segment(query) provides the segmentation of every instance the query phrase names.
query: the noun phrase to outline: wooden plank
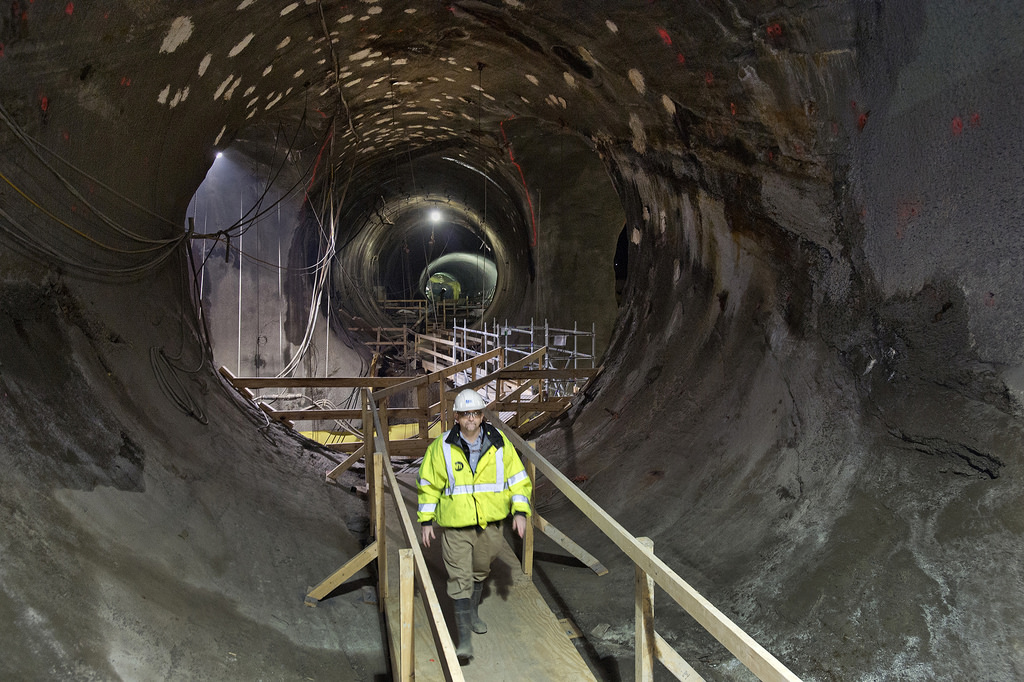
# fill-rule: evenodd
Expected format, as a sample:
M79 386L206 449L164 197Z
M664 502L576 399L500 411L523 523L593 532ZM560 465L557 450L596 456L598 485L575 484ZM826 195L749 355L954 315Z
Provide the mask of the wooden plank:
M605 575L609 573L608 569L598 560L563 533L538 514L534 513L534 526L575 557L599 576Z
M517 570L518 559L505 541L502 546L495 564L504 563L507 571L514 571L509 587L495 589L496 578L492 578L479 607L481 618L488 623L488 634L473 637L475 657L467 672L467 679L478 680L527 680L534 682L547 680L554 682L594 680L594 676L580 655L565 628L548 606L532 581ZM504 588L508 590L507 599L504 595Z
M506 401L494 402L491 409L501 412L538 412L561 411L565 409L568 404L568 399L555 399L552 400L532 402Z
M403 439L390 441L388 453L390 457L417 457L423 455L430 441L418 439ZM346 453L354 453L363 443L353 442L351 443L334 443L323 446L332 451Z
M383 388L401 383L408 379L401 377L257 377L235 377L231 375L229 379L235 386L255 389L270 388ZM222 374L227 370L222 368Z
M315 408L299 410L278 410L271 408L267 408L267 413L276 419L288 419L296 422L330 420L357 420L361 418L361 409L346 409L342 410L332 409L319 409ZM424 416L424 410L417 408L397 408L391 411L393 418L403 420L417 420Z
M461 669L467 682L484 682L528 680L534 682L593 681L594 677L579 653L563 623L556 618L529 578L518 571L518 558L504 540L484 590L484 597L480 605L480 615L488 624L488 634L473 636L475 659ZM439 682L442 673L426 623L426 612L422 610L422 600L417 600L416 682ZM430 578L438 594L444 594L446 575L441 556L440 541L422 551L431 571ZM406 492L405 479L414 477L410 472L399 479L405 502L411 513L415 506L415 491ZM391 525L391 540L393 546L399 531Z
M428 571L426 563L419 545L420 537L414 529L408 512L402 499L396 476L390 466L384 466L385 477L397 507L399 524L407 542L414 553L414 562L416 569L416 577L427 606L428 619L437 649L444 662L442 668L448 682L464 679L455 649L441 610L439 601ZM377 411L373 408L373 420L377 430L382 429ZM376 406L370 403L371 409Z
M637 539L544 458L520 436L506 425L491 410L484 410L489 421L504 432L522 456L533 460L540 471L628 556L648 574L674 600L760 679L769 682L799 682L798 677L694 589L658 557L638 543Z
M660 634L654 631L655 643L655 650L658 660L679 680L686 682L704 682L704 678L695 671L686 660L675 651Z
M398 394L421 385L427 384L431 380L432 374L427 374L410 379L406 378L403 382L380 390L373 390L373 401L379 401L383 400L393 395Z
M587 379L598 373L599 369L543 369L521 370L510 370L506 368L495 372L490 376L499 375L498 378L512 380L546 379L557 380Z
M655 655L653 581L643 570L640 566L635 566L635 655L634 678L637 682L653 682L653 671ZM647 549L653 551L653 541L645 537L640 537L637 541Z
M421 340L430 342L441 345L446 345L450 346L455 345L455 341L444 338L426 334L417 334L417 343Z
M546 346L506 366L497 372L492 373L484 377L459 386L459 390L470 388L474 389L500 379L498 375L501 371L520 370L530 363L540 360L547 352ZM489 352L495 354L502 349L497 348ZM486 356L482 355L477 358L483 358Z
M355 452L349 457L339 464L326 474L326 479L330 481L336 480L341 474L363 457L364 449L361 443L359 445Z
M420 410L422 415L418 421L418 438L425 440L429 439L429 423L432 412L429 399L429 389L427 385L422 385L417 388L417 406Z
M523 537L522 554L522 567L523 573L527 576L532 576L533 571L534 549L534 528L538 515L535 509L533 491L536 485L536 467L532 461L528 460L524 463L524 467L533 486L529 502L532 511L531 518L531 522L526 524L526 529Z
M378 547L377 542L373 542L320 583L306 595L306 604L312 606L322 599L364 567L378 556Z
M398 679L404 682L412 682L415 674L414 623L414 579L415 575L414 560L414 553L412 549L400 549L399 554L399 603L400 625L398 665Z
M568 404L565 409L558 411L551 411L545 412L535 417L530 418L517 425L517 431L527 434L534 432L542 426L560 416L568 409Z
M378 451L373 453L372 487L371 501L375 511L375 537L378 544L378 603L381 613L385 610L386 602L389 597L389 587L387 566L388 558L386 547L386 520L383 493L383 470L391 470L389 461L385 466L382 453Z

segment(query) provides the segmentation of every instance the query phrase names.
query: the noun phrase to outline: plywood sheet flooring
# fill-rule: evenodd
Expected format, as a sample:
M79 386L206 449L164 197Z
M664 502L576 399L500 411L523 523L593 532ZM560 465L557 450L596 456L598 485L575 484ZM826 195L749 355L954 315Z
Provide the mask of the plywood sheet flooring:
M551 611L530 579L523 574L518 558L506 541L492 568L492 573L486 582L479 610L480 616L488 625L488 633L473 636L474 658L460 669L468 682L574 681L596 679L576 648L565 628ZM415 601L415 679L419 682L442 682L444 678L418 589ZM425 550L425 557L449 628L457 642L451 601L445 592L445 574L438 541ZM389 567L393 596L389 617L394 637L398 632L397 594L398 574L398 548L407 546L399 526L393 519L388 523ZM415 518L415 494L403 484L402 491L411 515ZM414 486L408 475L402 476L402 483ZM396 510L389 506L387 514L395 514Z

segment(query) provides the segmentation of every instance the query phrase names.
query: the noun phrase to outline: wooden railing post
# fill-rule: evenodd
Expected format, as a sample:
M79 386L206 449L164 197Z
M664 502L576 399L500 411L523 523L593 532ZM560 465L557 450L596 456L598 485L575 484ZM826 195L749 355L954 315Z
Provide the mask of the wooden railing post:
M400 623L398 675L397 679L403 682L412 682L415 673L414 636L414 579L415 575L414 560L414 550L406 548L399 551L399 613Z
M363 389L362 394L362 414L363 446L365 469L365 478L370 494L372 494L374 475L374 468L375 458L370 454L374 451L373 441L374 427L369 405L370 391ZM376 539L377 526L375 518L376 506L371 498L369 506L369 524Z
M372 506L374 510L376 540L378 547L377 567L378 575L378 599L380 611L384 612L388 594L388 581L386 535L386 524L383 500L383 482L384 461L383 454L379 451L373 453L372 498Z
M417 402L416 407L422 411L422 415L418 421L418 437L424 440L429 440L429 391L427 383L417 387Z
M531 510L531 514L527 521L523 541L522 569L524 574L532 578L532 574L534 553L534 524L537 517L534 502L535 494L531 491L529 502ZM536 465L531 461L527 459L524 463L525 469L535 490L536 482Z
M655 656L654 608L653 593L654 581L638 564L635 568L635 678L636 682L652 682ZM649 550L653 551L653 541L646 537L638 537L637 542Z

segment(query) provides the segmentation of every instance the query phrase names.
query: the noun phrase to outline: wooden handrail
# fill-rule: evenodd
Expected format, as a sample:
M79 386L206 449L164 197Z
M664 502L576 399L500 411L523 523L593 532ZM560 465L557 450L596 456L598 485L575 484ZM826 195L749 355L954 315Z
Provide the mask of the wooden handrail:
M382 468L398 512L400 526L413 554L413 561L416 571L416 580L424 600L435 645L443 660L442 671L447 681L452 682L464 679L452 639L448 631L436 592L430 578L425 559L419 545L420 541L400 493L398 481L391 466L385 464ZM375 449L385 455L384 460L387 463L387 445L382 435L385 431L381 423L379 411L373 400L369 400L375 432L373 439Z
M290 377L284 378L262 377L236 377L232 376L228 379L237 387L253 388L257 389L268 388L384 388L408 381L408 377Z
M484 412L488 420L505 434L523 457L527 458L609 538L674 600L761 680L768 682L799 682L799 678L685 581L681 577L574 484L512 429L505 425L493 411L485 408Z
M455 364L443 370L420 376L413 379L409 379L381 390L373 390L372 401L380 401L392 395L406 391L421 385L436 381L440 382L446 377L487 361L500 355L502 349L496 348L489 352Z

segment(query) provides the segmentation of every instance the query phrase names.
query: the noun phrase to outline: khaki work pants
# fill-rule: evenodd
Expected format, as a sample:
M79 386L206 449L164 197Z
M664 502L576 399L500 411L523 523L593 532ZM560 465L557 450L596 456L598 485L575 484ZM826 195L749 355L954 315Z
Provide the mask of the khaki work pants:
M444 528L442 538L442 557L448 574L447 593L453 600L471 598L474 582L481 582L488 576L491 564L498 554L502 537L500 529L500 522L491 522L484 530L477 526L468 528Z

